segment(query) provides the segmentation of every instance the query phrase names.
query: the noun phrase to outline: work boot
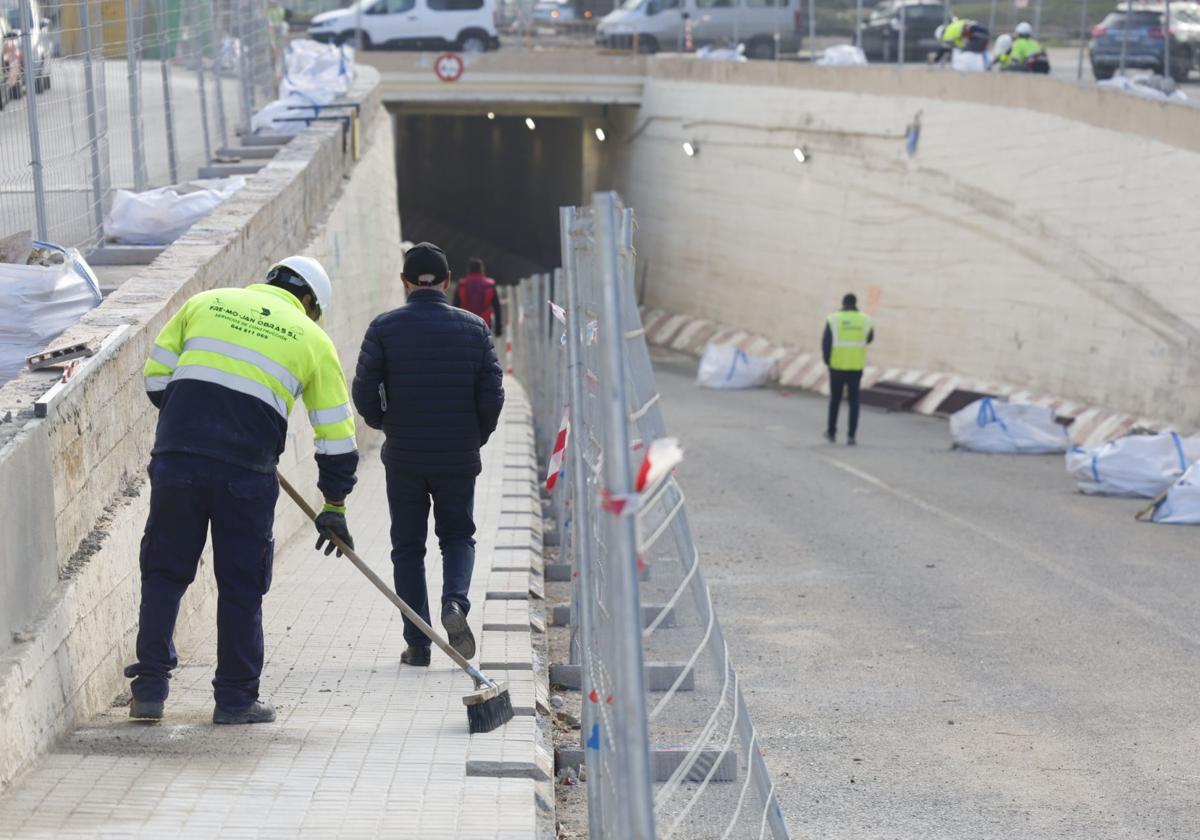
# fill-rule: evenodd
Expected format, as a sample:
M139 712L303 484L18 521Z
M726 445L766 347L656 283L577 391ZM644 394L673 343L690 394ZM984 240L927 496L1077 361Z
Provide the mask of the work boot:
M852 436L847 439L846 445L852 447L857 445L855 437Z
M441 621L448 635L450 644L460 655L469 660L475 656L476 650L476 643L472 632L468 625L466 616L462 608L457 602L449 601L443 607Z
M159 720L163 719L164 705L163 701L157 701L139 700L135 697L131 701L129 714L130 718L141 720Z
M256 701L250 706L240 710L233 710L223 709L219 706L214 707L212 720L214 724L228 725L275 722L276 714L272 706L260 701Z
M832 432L826 431L823 436L826 441L830 443L836 443L836 435Z
M429 646L409 645L401 656L401 663L407 665L418 667L429 667L431 659L431 651Z

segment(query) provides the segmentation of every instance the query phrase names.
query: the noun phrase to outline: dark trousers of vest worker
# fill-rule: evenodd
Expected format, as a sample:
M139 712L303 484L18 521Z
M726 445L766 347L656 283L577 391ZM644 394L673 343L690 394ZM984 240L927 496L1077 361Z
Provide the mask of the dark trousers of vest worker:
M431 625L425 570L426 540L431 499L434 514L435 530L441 548L443 569L442 606L450 601L457 602L467 613L470 608L468 593L474 565L475 549L473 512L475 477L427 477L386 468L387 495L391 519L392 558L395 589L398 595ZM429 646L432 642L405 617L404 622L404 638L409 645Z
M151 485L150 511L141 547L141 601L137 649L138 662L125 668L125 676L133 678L132 693L138 700L161 701L167 697L170 672L179 664L173 638L181 598L195 577L199 560L211 526L214 570L218 587L217 622L217 668L213 682L215 701L222 709L241 710L256 701L264 658L261 602L271 583L274 544L272 530L279 489L276 473L264 474L202 456L168 453L154 456L149 469Z
M862 371L847 371L830 369L830 397L828 413L828 433L836 436L838 417L843 391L846 390L849 407L849 417L848 434L851 439L856 436L859 415L860 399L860 384L862 376Z

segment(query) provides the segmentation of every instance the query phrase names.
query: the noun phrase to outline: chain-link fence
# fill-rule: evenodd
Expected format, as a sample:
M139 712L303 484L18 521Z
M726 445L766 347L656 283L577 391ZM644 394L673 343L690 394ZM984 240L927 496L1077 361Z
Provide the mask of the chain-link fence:
M700 567L700 557L688 524L684 493L670 468L678 451L667 435L634 291L633 214L609 193L596 195L592 207L562 210L563 271L524 280L518 287L509 317L513 338L513 363L533 401L539 453L553 465L563 458L552 495L564 554L572 563L572 658L582 665L582 743L592 838L782 838L788 834ZM564 452L564 418L571 420Z
M236 132L246 127L256 108L275 98L284 37L281 6L264 0L41 0L0 0L3 60L0 73L0 235L31 229L37 238L82 248L99 243L114 189L141 190L192 179L227 146L237 144Z

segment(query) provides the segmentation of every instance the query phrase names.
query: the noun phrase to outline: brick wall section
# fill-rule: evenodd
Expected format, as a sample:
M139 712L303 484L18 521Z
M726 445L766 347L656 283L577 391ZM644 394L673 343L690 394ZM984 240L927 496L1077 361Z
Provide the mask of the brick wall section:
M0 418L13 414L0 428L0 572L6 591L0 598L0 787L58 734L112 700L121 687L120 667L131 659L138 598L137 554L149 496L143 480L157 415L142 391L141 368L156 333L184 300L205 289L258 282L272 261L295 252L322 259L335 283L336 302L326 325L351 375L363 331L372 317L403 300L396 269L401 259L391 124L380 102L377 72L364 68L349 98L361 102L363 154L357 164L343 145L341 125L321 122L295 138L231 200L219 208L83 319L64 339L105 336L120 324L132 325L114 356L85 372L47 420L30 421L31 398L45 388L45 380L26 375L0 390ZM281 470L316 498L311 427L300 407L293 414ZM213 585L207 557L187 598L181 623L213 621ZM285 498L280 505L275 535L282 540L305 523ZM104 539L85 562L69 563L88 534ZM360 424L360 447L371 445L373 433ZM8 632L20 631L10 646Z
M1200 210L1193 199L1200 185L1200 112L1044 79L865 69L810 68L789 63L733 65L665 60L651 63L642 108L619 121L611 148L612 184L638 213L639 271L646 275L646 304L758 332L781 344L817 351L824 317L848 290L855 290L879 326L871 360L883 367L945 371L1192 427L1200 424L1200 289L1191 276L1200 256ZM922 131L916 156L905 155L904 130L920 111ZM810 160L801 166L791 155L795 146L806 147ZM681 153L685 139L701 148L694 159Z

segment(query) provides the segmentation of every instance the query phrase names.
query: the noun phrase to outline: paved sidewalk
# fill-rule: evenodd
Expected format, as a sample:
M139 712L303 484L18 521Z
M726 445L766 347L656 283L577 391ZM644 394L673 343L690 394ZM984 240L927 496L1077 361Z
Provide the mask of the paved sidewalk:
M515 568L529 569L541 552L527 403L516 384L508 381L509 403L500 429L484 451L485 466L476 493L478 544L470 622L481 643L481 660L496 650L508 669L496 675L510 680L518 718L497 732L471 737L461 699L473 686L436 647L430 669L401 668L402 624L398 611L345 560L312 551L314 538L307 529L278 551L273 585L264 605L267 658L261 692L280 712L275 725L212 727L211 675L215 664L215 626L203 637L177 639L183 664L174 678L165 721L148 725L130 721L122 705L76 729L0 797L0 838L421 838L484 838L528 840L537 836L536 779L547 774L546 756L537 743L528 602L515 600L523 584ZM351 523L361 554L387 581L391 578L384 478L377 451L363 453L359 485L351 498ZM432 527L428 571L431 593L440 592L441 566ZM505 608L507 623L483 632L487 603Z

